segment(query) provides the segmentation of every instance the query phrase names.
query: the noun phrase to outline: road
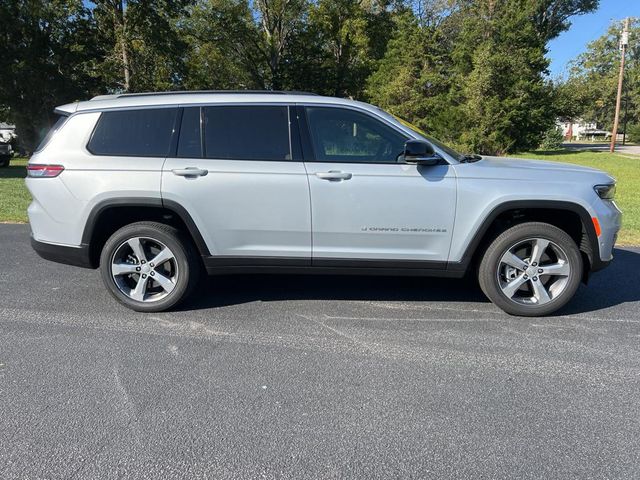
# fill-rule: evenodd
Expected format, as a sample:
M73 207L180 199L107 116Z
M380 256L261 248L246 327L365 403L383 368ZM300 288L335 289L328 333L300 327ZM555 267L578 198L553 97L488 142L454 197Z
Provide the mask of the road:
M563 144L563 147L570 149L577 150L602 151L608 152L610 148L610 143L582 143L568 142ZM640 145L623 145L619 142L616 146L616 152L622 154L636 155L640 155Z
M580 289L575 300L556 317L528 319L509 317L487 302L472 283L452 280L404 278L238 276L207 280L199 296L177 312L150 315L131 312L115 303L102 286L98 272L41 261L28 247L28 226L0 224L0 479L184 478L246 479L257 478L638 478L640 474L640 249L617 250L614 264Z

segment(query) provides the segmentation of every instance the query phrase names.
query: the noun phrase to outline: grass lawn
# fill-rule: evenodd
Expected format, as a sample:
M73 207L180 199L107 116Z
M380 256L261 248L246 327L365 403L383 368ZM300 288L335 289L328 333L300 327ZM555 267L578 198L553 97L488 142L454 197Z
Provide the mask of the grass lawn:
M31 200L30 194L26 188L24 181L26 174L26 167L27 160L23 158L13 158L8 168L0 168L0 223L9 222L15 222L19 223L27 221L27 208Z
M594 152L561 150L552 152L531 152L515 155L520 157L541 159L571 163L600 169L606 171L618 180L616 202L623 211L623 227L619 236L618 243L622 245L640 245L640 157L636 158L603 152ZM24 183L26 159L13 158L10 168L0 168L0 222L27 222L26 210L31 198Z

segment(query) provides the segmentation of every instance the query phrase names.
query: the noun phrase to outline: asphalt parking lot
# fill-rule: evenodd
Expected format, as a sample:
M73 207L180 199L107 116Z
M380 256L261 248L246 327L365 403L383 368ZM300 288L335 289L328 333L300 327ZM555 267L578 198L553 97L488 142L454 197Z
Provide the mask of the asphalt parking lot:
M40 259L29 249L27 225L0 225L0 478L230 478L639 478L640 470L640 249L617 250L614 265L594 276L588 288L582 286L573 302L555 317L527 319L509 317L487 302L472 283L450 280L406 278L233 276L208 279L199 295L177 312L139 315L118 305L102 287L98 272L53 264Z

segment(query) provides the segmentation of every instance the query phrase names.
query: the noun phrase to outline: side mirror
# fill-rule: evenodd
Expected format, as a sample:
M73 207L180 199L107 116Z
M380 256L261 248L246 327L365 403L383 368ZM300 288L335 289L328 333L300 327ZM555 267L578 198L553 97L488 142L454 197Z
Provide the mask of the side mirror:
M405 163L410 164L433 166L441 162L441 157L437 154L429 143L421 140L408 140L405 144L405 149L403 157Z

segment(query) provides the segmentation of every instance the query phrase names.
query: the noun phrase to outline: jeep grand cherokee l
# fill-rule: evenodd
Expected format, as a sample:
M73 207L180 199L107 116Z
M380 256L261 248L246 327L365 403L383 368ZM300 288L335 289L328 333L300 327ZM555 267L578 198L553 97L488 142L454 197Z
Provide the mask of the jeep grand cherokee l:
M118 301L135 310L149 312L167 310L188 296L203 270L211 274L263 272L274 273L341 273L461 277L468 272L477 274L481 288L490 300L509 314L528 316L549 314L567 303L586 276L609 263L622 216L614 202L615 180L601 171L557 163L459 154L409 124L371 105L349 100L288 92L182 92L178 93L111 95L57 107L60 119L45 142L29 161L27 184L34 200L28 208L34 249L45 259L91 268L99 268L106 288Z

